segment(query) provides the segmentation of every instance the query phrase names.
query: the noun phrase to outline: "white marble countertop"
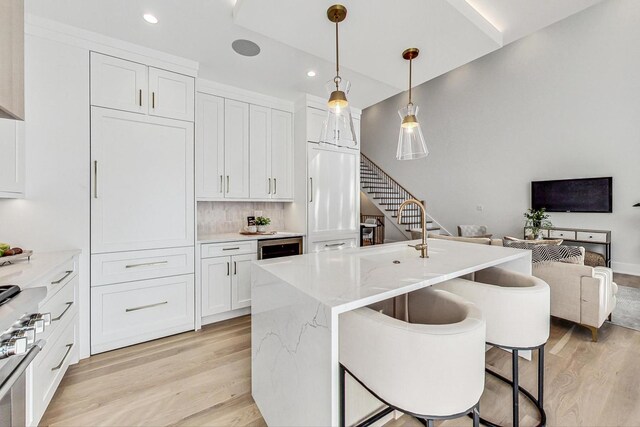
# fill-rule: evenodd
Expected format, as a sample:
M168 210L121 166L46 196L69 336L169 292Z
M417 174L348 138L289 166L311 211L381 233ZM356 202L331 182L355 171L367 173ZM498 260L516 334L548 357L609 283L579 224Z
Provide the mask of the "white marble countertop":
M18 261L13 264L7 265L0 267L0 284L4 284L17 285L24 289L33 286L44 286L40 281L53 273L62 264L76 255L80 254L81 250L64 250L66 251L42 252L34 252L29 261L25 260Z
M419 258L419 252L407 245L419 243L419 241L404 242L309 254L299 256L256 261L255 268L261 268L315 299L338 313L347 311L400 295L495 265L513 262L522 264L519 269L531 271L531 251L502 247L433 239L428 239L429 249L429 259Z
M220 243L236 241L261 240L270 239L274 239L296 237L304 237L305 233L293 232L277 232L276 234L258 235L244 235L237 232L235 233L231 233L209 234L199 235L197 239L197 243Z

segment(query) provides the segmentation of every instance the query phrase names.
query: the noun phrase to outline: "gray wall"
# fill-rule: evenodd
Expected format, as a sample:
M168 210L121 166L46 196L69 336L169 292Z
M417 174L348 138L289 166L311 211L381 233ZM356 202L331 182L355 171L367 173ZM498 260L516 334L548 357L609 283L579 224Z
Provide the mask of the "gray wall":
M496 235L522 235L523 214L530 204L530 180L609 176L614 177L614 214L552 214L553 225L613 230L613 265L616 271L640 274L640 208L631 208L640 198L640 0L608 0L414 89L414 100L421 108L419 116L430 152L427 159L405 162L394 160L400 121L396 111L407 102L406 94L401 94L364 110L362 118L362 151L410 191L427 201L427 210L452 233L458 223L484 224ZM430 60L427 51L413 65Z

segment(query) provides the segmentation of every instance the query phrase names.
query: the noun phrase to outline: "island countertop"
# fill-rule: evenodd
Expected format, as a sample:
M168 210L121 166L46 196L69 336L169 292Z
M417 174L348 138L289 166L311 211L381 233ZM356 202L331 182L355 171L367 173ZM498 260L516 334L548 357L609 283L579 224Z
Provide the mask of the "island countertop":
M448 280L489 267L510 262L521 262L525 265L531 265L531 251L495 246L483 245L434 239L428 239L429 249L429 258L425 259L419 257L419 252L409 246L421 242L415 241L315 253L298 256L258 261L256 265L338 313L351 310Z

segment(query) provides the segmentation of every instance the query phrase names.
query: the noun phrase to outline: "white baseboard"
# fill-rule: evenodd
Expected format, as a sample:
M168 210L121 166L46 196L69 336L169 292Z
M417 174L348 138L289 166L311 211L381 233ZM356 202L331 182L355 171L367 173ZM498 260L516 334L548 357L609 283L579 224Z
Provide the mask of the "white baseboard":
M625 263L617 262L612 262L612 267L613 271L617 273L633 275L640 276L640 264Z

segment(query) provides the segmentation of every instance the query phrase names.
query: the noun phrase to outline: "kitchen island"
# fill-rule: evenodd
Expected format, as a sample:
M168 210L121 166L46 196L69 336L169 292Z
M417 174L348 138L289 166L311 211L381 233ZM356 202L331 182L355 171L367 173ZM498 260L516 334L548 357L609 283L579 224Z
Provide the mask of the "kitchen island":
M429 259L420 258L419 253L405 242L372 247L357 248L260 261L252 264L252 394L267 424L273 426L319 426L338 425L339 415L338 323L341 313L382 301L493 266L531 275L531 252L498 246L489 246L443 240L429 239Z

